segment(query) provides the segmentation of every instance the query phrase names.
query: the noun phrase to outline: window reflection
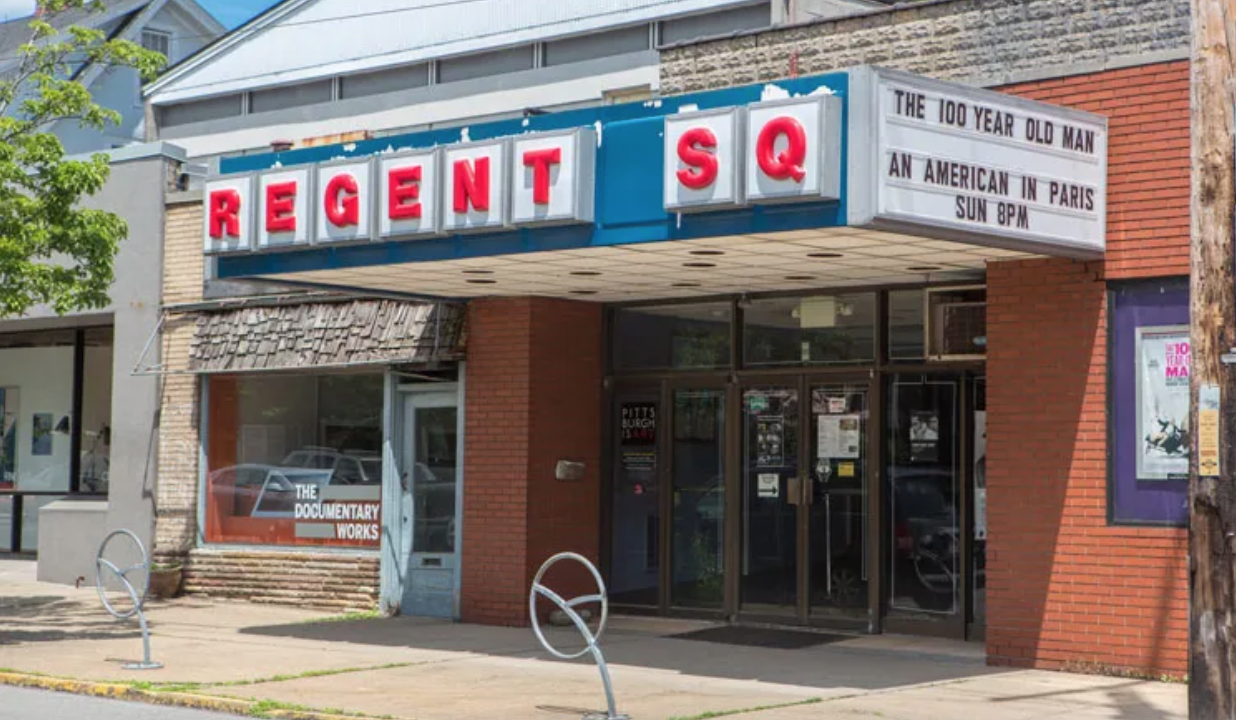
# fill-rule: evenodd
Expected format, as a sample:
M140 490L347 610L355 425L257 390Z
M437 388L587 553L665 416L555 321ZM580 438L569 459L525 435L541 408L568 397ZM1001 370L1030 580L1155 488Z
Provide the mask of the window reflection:
M217 376L208 380L207 449L208 460L206 537L209 542L367 546L379 545L383 379L380 374Z
M860 294L815 296L803 298L776 298L751 301L744 309L743 345L745 363L754 366L868 362L874 358L875 318L875 295L870 293Z
M729 366L732 309L729 302L709 303L634 307L616 309L613 316L613 364L617 370L715 368Z

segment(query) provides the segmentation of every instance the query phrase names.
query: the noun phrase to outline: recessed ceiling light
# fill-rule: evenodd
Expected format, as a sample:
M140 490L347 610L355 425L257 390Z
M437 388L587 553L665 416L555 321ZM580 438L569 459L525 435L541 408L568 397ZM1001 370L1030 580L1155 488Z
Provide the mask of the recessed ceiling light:
M671 287L678 288L693 288L700 287L700 283L684 282L677 283L673 283Z
M594 290L571 290L569 294L580 295L594 295L598 292Z
M686 262L688 263L683 263L683 267L690 268L711 268L716 267L716 263L704 262Z
M598 271L582 270L577 271L571 271L569 274L573 276L588 277L600 276L602 274Z
M493 270L474 269L467 269L460 272L466 275L493 275Z
M807 257L819 259L831 259L843 257L844 254L832 252L815 252L811 253L808 253Z
M725 254L725 252L720 250L706 249L700 250L692 250L688 253L695 256L720 256Z
M907 268L908 271L917 272L928 272L937 271L941 269L939 266L911 266Z
M786 280L795 281L805 281L814 280L816 277L809 275L789 275L784 277Z
M496 284L497 280L487 279L469 279L465 282L472 284Z

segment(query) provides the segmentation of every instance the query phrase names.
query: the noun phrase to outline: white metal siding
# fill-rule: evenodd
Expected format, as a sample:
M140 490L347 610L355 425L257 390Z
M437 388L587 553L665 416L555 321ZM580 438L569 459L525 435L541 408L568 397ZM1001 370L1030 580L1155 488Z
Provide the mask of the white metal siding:
M151 96L159 104L277 84L296 82L551 39L676 16L752 4L750 0L368 0L359 6L355 0L317 0L248 38L170 82Z

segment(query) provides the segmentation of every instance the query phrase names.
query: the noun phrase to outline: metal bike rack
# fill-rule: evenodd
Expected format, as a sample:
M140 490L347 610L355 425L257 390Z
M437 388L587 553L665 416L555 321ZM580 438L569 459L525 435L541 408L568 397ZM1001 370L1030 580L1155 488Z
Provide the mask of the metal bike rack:
M548 559L541 567L534 578L529 595L529 608L533 630L544 648L555 657L566 660L573 660L591 652L601 675L608 707L607 714L586 713L583 720L630 720L629 716L617 713L612 685L607 665L598 644L605 630L608 616L608 603L606 587L598 571L590 561L577 553L563 552ZM546 638L541 628L536 609L536 595L541 595L556 604L578 629L586 643L586 647L573 654L561 653ZM568 601L540 583L549 568L562 560L573 560L583 565L595 579L598 589L598 594L577 597ZM586 623L573 608L588 603L599 603L601 607L600 622L595 637Z
M96 559L96 585L101 602L110 614L116 618L123 620L137 615L142 633L144 655L141 662L126 663L122 667L129 670L147 670L163 668L162 664L151 660L149 628L144 613L143 604L149 590L150 574L149 568L150 564L149 556L141 540L129 530L119 529L109 534L101 544ZM121 569L106 558L106 552L112 540L118 537L128 537L140 552L141 562ZM106 568L120 580L133 602L133 608L124 612L117 610L108 599L104 588L105 580L103 569ZM140 595L128 578L128 574L138 570L146 570Z

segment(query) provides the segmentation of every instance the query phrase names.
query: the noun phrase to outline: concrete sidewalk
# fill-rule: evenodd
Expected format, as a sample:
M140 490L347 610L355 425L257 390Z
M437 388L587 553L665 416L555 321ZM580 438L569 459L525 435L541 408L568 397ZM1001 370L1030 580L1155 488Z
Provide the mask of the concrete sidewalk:
M183 685L196 694L252 699L416 720L556 720L605 706L598 674L591 662L553 662L527 629L494 628L408 618L321 622L325 614L311 610L187 599L149 605L154 657L167 667L146 673L122 670L120 661L140 657L142 643L135 623L116 622L101 609L93 588L77 589L36 583L32 562L0 560L0 669L80 679ZM674 635L706 624L616 617L602 645L611 666L620 710L639 720L664 720L763 708L739 714L757 720L795 720L874 717L895 720L1068 718L1072 720L1186 718L1184 685L1034 671L1010 671L985 667L979 645L895 636L861 637L794 650L742 647L679 639ZM564 647L580 646L575 631L551 631L552 638Z

